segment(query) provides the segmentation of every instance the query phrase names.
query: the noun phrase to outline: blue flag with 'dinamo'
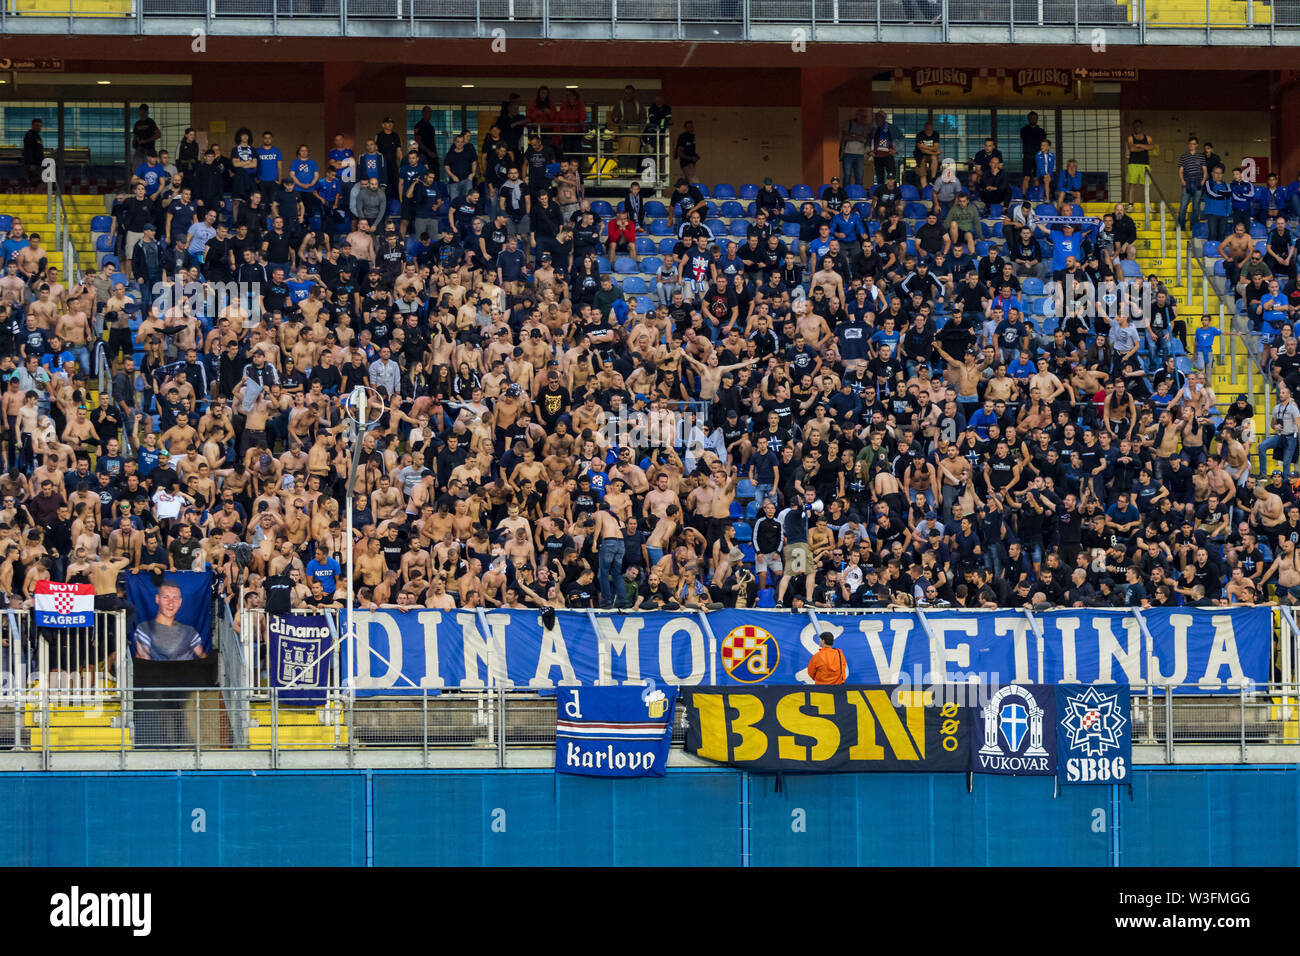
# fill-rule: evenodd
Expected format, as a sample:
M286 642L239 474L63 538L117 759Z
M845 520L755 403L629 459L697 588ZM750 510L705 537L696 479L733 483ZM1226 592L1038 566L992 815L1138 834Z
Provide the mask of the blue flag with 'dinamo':
M620 777L663 776L671 740L671 725L678 691L676 687L607 686L598 687L566 688L557 693L556 772L595 776Z

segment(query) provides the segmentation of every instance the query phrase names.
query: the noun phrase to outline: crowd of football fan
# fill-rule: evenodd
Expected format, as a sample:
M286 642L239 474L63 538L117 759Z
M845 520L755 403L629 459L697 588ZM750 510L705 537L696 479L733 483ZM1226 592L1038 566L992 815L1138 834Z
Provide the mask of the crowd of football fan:
M915 173L928 214L911 225L894 161L904 134L863 112L845 128L845 177L798 205L767 179L729 237L708 227L715 211L692 174L699 159L692 129L677 136L673 153L685 175L661 198L632 185L611 216L584 194L585 107L575 90L554 106L544 88L530 105L512 96L483 143L441 143L427 112L408 141L390 122L356 155L339 139L322 169L303 145L286 161L270 134L239 130L229 156L186 133L172 164L144 107L133 133L140 163L112 209L116 255L68 289L17 220L4 242L0 302L7 470L0 478L0 589L13 607L30 603L37 580L92 581L104 601L117 592L119 574L213 567L225 593L283 608L339 606L346 549L343 496L357 429L341 401L362 384L384 403L377 427L363 433L353 512L356 598L363 606L705 608L748 606L1152 606L1263 601L1271 584L1286 601L1300 592L1300 509L1289 477L1300 413L1285 386L1300 376L1287 305L1270 368L1281 387L1269 442L1289 474L1252 469L1254 408L1243 398L1222 406L1204 375L1216 332L1207 316L1189 321L1153 276L1143 297L1120 294L1137 231L1122 202L1094 229L1043 222L1017 197L992 139L959 178L941 167L932 126L916 133ZM1078 164L1061 170L1032 117L1022 134L1024 176L1063 218L1077 217ZM636 155L645 132L672 126L662 96L646 105L629 86L605 126L616 150ZM672 251L654 245L653 296L625 293L608 261L645 260L647 226L666 218ZM1025 296L1062 289L1063 315L1051 333L1027 313ZM849 200L866 158L879 180L862 203ZM1002 242L977 255L976 243L999 218ZM1293 242L1280 279L1296 303ZM105 354L112 387L95 392Z

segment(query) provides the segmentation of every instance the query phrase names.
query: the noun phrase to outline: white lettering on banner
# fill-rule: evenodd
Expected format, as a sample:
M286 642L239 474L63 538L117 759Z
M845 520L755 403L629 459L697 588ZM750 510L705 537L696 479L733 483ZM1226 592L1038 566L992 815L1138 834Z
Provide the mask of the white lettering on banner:
M620 628L616 619L599 616L596 620L596 631L598 655L598 674L597 685L608 685L617 684L612 675L612 657L616 654L623 657L626 676L622 683L626 685L641 684L639 649L639 636L645 620L640 617L625 618Z
M1156 652L1154 633L1149 644L1147 676L1149 681L1153 686L1180 685L1186 681L1188 666L1188 633L1194 618L1189 614L1176 614L1170 614L1169 621L1173 634L1174 646L1174 672L1168 676L1162 676L1159 657Z
M820 649L820 634L823 629L831 632L833 636L838 638L844 629L837 625L824 624L820 627L810 622L803 627L800 633L800 641L809 658ZM802 683L809 684L815 683L808 674L806 666L796 673L796 680Z
M514 685L508 677L505 649L505 630L510 620L509 614L495 613L485 614L490 632L485 638L480 632L478 626L478 615L474 613L459 613L456 618L461 627L465 670L465 677L460 684L461 688L478 689L488 686L480 678L480 663L488 664L491 668L489 675L490 685L511 689Z
M1226 665L1232 673L1227 685L1237 687L1247 682L1240 661L1236 639L1230 616L1216 614L1211 617L1213 632L1205 673L1198 685L1205 689L1213 689L1223 686L1218 673Z
M1113 634L1112 619L1103 615L1093 617L1093 627L1097 633L1099 669L1097 680L1102 683L1112 683L1113 663L1118 662L1127 680L1123 680L1135 689L1146 687L1141 671L1141 637L1138 621L1130 616L1123 619L1121 625L1127 633L1127 648Z
M538 663L535 675L529 682L529 688L550 688L555 686L550 677L550 671L554 668L560 668L562 676L560 684L564 686L580 685L571 662L563 636L557 624L554 628L543 629Z
M883 684L896 684L902 672L907 645L914 623L911 618L895 618L890 621L893 638L888 659L884 654L881 638L884 622L877 618L859 620L859 629L865 638L874 661L877 674L877 682Z
M1029 621L1021 615L1013 618L996 618L994 624L994 634L999 637L1003 637L1010 631L1013 640L1014 658L1014 670L1013 683L1028 683L1032 681L1029 671L1028 646L1028 636L1031 631Z
M421 689L444 689L445 683L440 674L438 640L438 627L442 619L442 612L435 610L417 612L416 618L422 628L424 641L425 673L418 683Z
M956 632L972 638L978 636L978 626L976 621L970 618L946 619L928 618L931 635L930 652L930 664L934 682L942 682L947 671L949 662L956 664L958 668L970 668L970 642L958 643L949 648L947 641L948 632Z
M403 654L400 628L392 615L380 612L359 611L355 614L356 666L358 671L352 686L357 689L384 689L394 687L402 673ZM378 624L386 634L388 667L382 677L373 677L371 672L372 654L370 639L370 627L372 623Z
M1081 622L1080 618L1071 616L1051 618L1060 633L1060 639L1062 666L1062 673L1058 681L1065 683L1078 683L1077 673L1076 634Z
M666 682L681 685L697 685L703 681L706 667L705 642L702 632L696 622L688 618L677 618L664 625L659 633L659 658L660 672ZM673 640L678 632L685 633L690 640L691 660L691 670L686 676L678 676L673 670Z
M565 761L568 766L598 769L650 769L655 761L656 755L651 751L615 752L612 745L607 745L604 750L580 748L572 742L568 742L566 752Z

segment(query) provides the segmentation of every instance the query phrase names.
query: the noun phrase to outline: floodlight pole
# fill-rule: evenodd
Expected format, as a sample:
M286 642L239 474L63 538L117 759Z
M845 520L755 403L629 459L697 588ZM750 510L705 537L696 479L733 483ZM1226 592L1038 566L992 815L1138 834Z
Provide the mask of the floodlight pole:
M362 431L366 418L366 391L362 385L353 389L351 396L355 411L357 428L353 443L351 467L346 484L345 498L346 518L346 561L347 565L346 600L349 676L355 682L356 662L354 612L354 549L353 526L353 496L362 444Z

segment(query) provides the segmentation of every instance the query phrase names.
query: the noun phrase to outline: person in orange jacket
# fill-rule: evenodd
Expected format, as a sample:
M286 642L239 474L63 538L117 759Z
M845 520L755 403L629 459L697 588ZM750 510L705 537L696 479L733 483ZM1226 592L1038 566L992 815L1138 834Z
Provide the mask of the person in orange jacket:
M834 635L830 632L825 630L820 636L821 647L812 657L808 666L808 673L815 683L821 685L836 685L845 683L848 675L847 663L843 651L833 648Z

